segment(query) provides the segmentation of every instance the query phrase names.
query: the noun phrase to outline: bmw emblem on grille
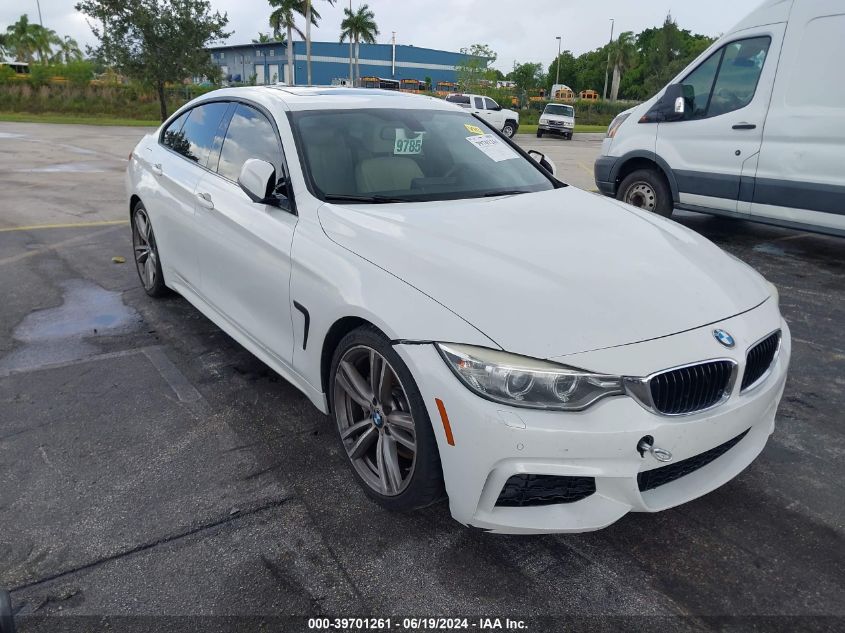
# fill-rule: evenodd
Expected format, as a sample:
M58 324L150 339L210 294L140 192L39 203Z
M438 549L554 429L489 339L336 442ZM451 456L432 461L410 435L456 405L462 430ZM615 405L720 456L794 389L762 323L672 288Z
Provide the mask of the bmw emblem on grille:
M726 331L722 329L713 329L713 335L719 343L728 348L733 348L735 344L734 338Z

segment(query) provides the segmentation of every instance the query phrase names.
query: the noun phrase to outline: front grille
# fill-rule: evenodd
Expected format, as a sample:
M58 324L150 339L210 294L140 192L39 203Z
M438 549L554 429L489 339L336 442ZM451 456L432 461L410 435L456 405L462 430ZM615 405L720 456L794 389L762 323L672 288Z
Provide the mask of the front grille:
M498 506L517 507L572 503L592 495L596 490L594 478L590 477L522 474L511 476L504 485L496 504Z
M671 415L686 414L705 409L719 402L729 389L735 363L725 360L706 362L661 373L652 377L648 383L654 408L661 413Z
M741 385L741 390L744 390L759 380L769 369L775 357L780 343L781 331L779 330L757 344L748 351L746 359L746 366Z
M746 436L750 428L736 437L712 449L673 464L641 472L637 475L638 487L641 492L653 489L672 482L705 466L720 457L733 447Z

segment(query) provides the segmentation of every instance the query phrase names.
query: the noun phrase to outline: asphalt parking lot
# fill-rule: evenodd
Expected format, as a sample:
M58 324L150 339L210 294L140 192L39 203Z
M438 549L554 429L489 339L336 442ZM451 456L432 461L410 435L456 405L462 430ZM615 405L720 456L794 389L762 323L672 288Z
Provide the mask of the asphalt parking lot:
M614 630L654 625L662 630L843 630L845 595L845 240L688 213L675 218L752 265L778 286L793 338L793 364L773 436L761 456L735 480L701 499L660 514L631 514L603 531L579 535L512 537L484 534L455 524L443 503L409 515L392 515L369 502L352 478L337 447L332 424L299 394L178 296L155 302L143 293L134 269L122 180L126 157L144 129L0 123L0 586L9 587L24 630L58 630L56 615L123 616L445 615L573 618L574 631L587 621ZM584 135L571 141L518 137L519 142L550 154L563 180L588 189L601 135ZM587 616L621 616L614 620L578 620Z

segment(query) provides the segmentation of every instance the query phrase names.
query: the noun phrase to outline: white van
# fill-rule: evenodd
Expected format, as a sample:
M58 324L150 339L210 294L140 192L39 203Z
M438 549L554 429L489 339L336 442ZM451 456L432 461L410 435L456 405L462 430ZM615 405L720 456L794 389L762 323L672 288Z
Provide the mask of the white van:
M768 0L704 52L654 98L616 117L610 126L594 169L596 184L602 193L668 217L674 207L830 234L845 236L845 83L842 79L845 60L845 0Z

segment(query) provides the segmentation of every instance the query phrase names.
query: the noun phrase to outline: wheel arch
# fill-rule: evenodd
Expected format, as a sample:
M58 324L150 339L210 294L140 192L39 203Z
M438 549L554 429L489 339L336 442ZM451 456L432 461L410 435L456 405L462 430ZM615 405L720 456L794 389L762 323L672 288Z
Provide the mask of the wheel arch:
M335 351L341 341L348 333L361 327L370 327L380 332L382 331L371 322L359 316L345 316L338 319L330 326L323 339L320 358L320 376L323 393L326 394L326 405L331 413L331 400L328 396L329 383L332 359Z
M611 175L617 186L631 173L639 169L651 169L661 174L669 185L674 203L679 203L679 192L676 179L670 166L659 156L653 152L635 151L625 155L618 160Z
M140 201L141 203L141 198L136 194L131 194L129 201L129 209L130 217L136 206Z

